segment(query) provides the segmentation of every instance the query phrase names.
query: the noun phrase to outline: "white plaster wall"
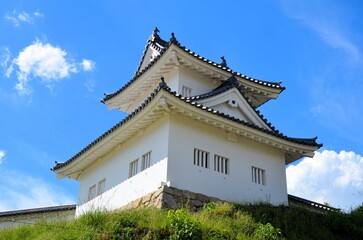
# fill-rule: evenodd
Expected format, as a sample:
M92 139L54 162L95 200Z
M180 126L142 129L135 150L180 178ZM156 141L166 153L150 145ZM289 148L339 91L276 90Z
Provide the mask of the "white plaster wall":
M182 87L185 86L191 88L192 88L192 96L203 94L211 91L219 85L221 83L215 84L213 80L208 77L194 71L184 68L180 68L180 73L178 85L178 92L181 93L182 91Z
M118 208L139 197L156 190L160 185L160 183L166 181L167 152L168 145L167 140L169 133L169 125L166 117L152 124L141 134L132 138L121 146L103 157L100 161L87 168L80 178L80 187L78 199L77 214L85 212L94 209L105 208L110 210ZM88 192L90 187L95 184L97 185L102 179L106 179L105 188L106 192L93 200L88 202ZM150 168L140 172L141 169L142 155L152 150L151 157ZM129 178L129 163L135 159L139 159L138 164L138 169L139 173L131 178Z
M0 217L0 230L25 225L32 225L41 222L51 222L64 221L74 219L75 215L75 211L74 210L70 210L68 211L50 212L33 214L35 213L29 214L30 213L21 215L4 217Z
M214 106L212 106L213 109L224 113L225 114L236 118L242 120L249 122L251 122L246 116L240 109L239 107L234 107L230 106L227 102Z
M182 116L174 115L170 124L170 133L168 167L168 180L173 187L180 188L234 202L268 202L274 204L287 204L287 194L284 156L282 152L259 143L238 137L236 142L232 142L226 139L227 134L225 131L213 128L208 125L200 123ZM193 165L194 148L201 149L210 152L209 168L208 169ZM215 154L229 158L229 173L228 175L213 171L213 157ZM266 170L266 185L260 185L252 182L251 169L251 165Z

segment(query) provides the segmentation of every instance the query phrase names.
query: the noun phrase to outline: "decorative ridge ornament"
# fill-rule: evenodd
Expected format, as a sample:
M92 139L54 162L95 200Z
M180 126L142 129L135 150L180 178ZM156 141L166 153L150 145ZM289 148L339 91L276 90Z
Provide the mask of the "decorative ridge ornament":
M222 61L220 65L223 67L227 67L227 63L224 56L221 56L221 59Z
M176 38L175 37L174 33L172 31L171 36L173 37L171 37L169 42L172 43L178 44L178 42Z
M160 32L158 28L156 27L155 27L152 34L149 39L149 41L151 41L152 42L156 40L154 39L160 39L160 36L157 34Z

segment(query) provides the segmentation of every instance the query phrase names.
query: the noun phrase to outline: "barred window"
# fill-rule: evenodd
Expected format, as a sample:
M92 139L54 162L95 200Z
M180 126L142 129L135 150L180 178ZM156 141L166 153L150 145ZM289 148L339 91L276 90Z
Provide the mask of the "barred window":
M135 160L130 163L129 172L129 178L130 178L138 173L138 159Z
M210 167L209 166L209 152L208 152L195 148L194 151L194 162L193 160L194 165L206 168Z
M214 155L214 171L221 172L219 173L229 174L229 159L225 157L217 155Z
M98 182L97 195L101 195L103 192L104 194L105 188L106 179L104 179Z
M150 167L151 151L147 153L142 156L142 158L141 171L142 171Z
M264 169L258 168L253 166L251 167L252 175L252 182L262 185L266 185L266 176L265 176L266 174Z
M192 89L188 87L184 86L182 86L182 96L186 97L190 97L192 94Z
M90 187L88 193L88 200L90 200L96 197L96 185L94 185Z

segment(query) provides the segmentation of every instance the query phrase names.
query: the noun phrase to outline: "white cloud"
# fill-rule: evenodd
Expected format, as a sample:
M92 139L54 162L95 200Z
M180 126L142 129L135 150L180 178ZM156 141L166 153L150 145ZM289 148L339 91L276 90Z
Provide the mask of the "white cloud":
M61 190L63 189L59 189L40 178L36 178L14 171L3 171L0 177L0 211L31 208L53 206L65 204L71 204L76 201Z
M48 43L43 43L38 40L33 43L22 50L15 59L12 60L9 67L10 55L10 50L3 48L4 53L0 55L0 62L5 70L5 75L9 78L15 68L19 82L15 85L15 89L18 91L19 95L30 95L33 90L29 83L32 78L40 78L42 83L52 91L54 87L55 82L68 77L73 73L77 73L81 70L86 71L92 71L95 66L95 62L88 59L83 59L81 63L76 63L74 60L67 57L67 52L59 47L54 46Z
M18 70L17 73L19 82L14 86L20 95L27 95L31 94L32 90L28 83L30 76L41 78L46 85L51 86L56 81L68 77L71 73L75 73L78 71L74 64L72 60L66 59L67 53L60 48L47 43L43 43L39 41L37 41L32 44L19 53L18 57L13 60L13 64L17 66Z
M22 23L33 24L34 24L34 18L44 17L43 16L43 14L41 12L37 11L32 14L30 12L30 14L24 11L19 12L15 10L13 12L9 13L9 12L4 15L4 19L12 23L15 27L19 27Z
M295 165L289 165L286 170L287 178L287 187L290 194L302 197L314 201L322 203L326 202L335 207L341 208L347 211L363 203L363 157L353 152L342 151L339 153L332 151L325 150L322 152L316 152L314 158L304 158L302 161Z
M0 164L2 164L5 158L5 151L4 150L0 150Z
M93 71L93 70L95 66L95 62L91 60L87 59L83 59L82 63L81 64L84 71Z

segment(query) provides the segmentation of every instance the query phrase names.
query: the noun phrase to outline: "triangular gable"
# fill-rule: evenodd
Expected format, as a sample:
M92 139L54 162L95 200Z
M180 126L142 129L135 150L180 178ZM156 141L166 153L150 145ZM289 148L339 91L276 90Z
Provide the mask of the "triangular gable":
M237 88L234 87L226 91L214 96L197 101L199 103L205 106L213 109L223 113L230 116L255 125L268 130L271 130L270 126L260 117L247 101Z
M140 73L141 71L147 67L150 63L152 61L158 56L161 54L161 53L166 47L168 43L159 37L158 32L159 32L158 28L155 28L152 34L148 40L148 42L146 46L142 57L139 65L137 69L136 74Z

